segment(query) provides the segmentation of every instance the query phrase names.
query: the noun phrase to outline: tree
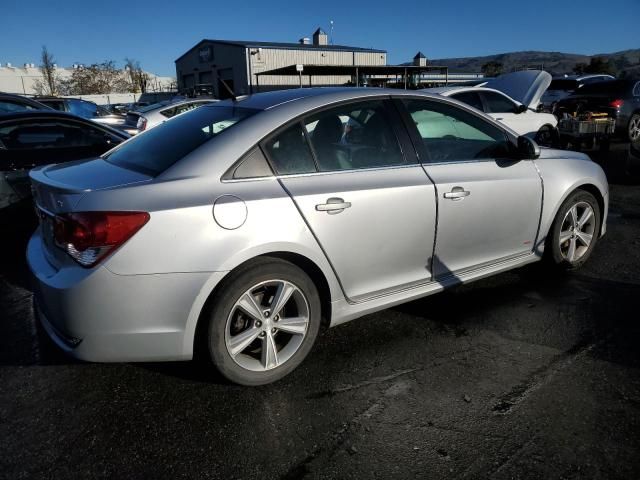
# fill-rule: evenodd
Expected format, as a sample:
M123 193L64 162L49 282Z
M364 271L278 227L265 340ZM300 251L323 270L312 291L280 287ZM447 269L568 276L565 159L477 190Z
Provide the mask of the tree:
M150 79L148 74L142 70L141 66L139 61L128 58L125 58L125 69L128 73L128 75L131 87L130 88L132 92L139 93L146 93Z
M503 64L499 62L495 61L490 61L481 66L481 70L485 77L493 77L497 76L501 74L503 70Z
M63 83L64 94L71 95L107 94L117 92L125 92L129 91L129 84L122 71L116 68L114 61L109 60L102 63L79 67L74 70L70 78Z
M616 66L609 60L603 57L591 57L589 64L581 63L576 64L573 71L577 74L608 74L615 75L617 72Z
M34 89L38 95L56 95L58 92L58 85L59 79L57 73L56 74L55 60L53 56L48 50L46 46L43 46L41 56L41 64L39 68L42 74L43 80L36 80L34 83Z

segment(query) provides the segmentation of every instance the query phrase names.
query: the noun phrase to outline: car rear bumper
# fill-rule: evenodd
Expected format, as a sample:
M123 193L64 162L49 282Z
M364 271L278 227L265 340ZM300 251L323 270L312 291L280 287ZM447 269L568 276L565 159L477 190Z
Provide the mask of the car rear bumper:
M99 362L188 360L192 357L195 322L189 321L193 316L193 308L211 274L204 272L149 275L116 275L104 267L85 269L78 267L64 267L57 271L45 258L39 230L30 239L27 249L27 259L33 278L34 302L35 312L48 334L59 347L75 358Z

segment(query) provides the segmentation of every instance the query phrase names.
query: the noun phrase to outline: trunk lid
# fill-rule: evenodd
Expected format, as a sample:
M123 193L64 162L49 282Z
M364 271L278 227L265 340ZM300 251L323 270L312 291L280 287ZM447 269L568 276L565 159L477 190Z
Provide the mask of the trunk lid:
M60 248L55 245L54 236L54 218L57 214L75 211L76 206L83 196L93 191L116 188L128 185L150 181L152 177L111 164L99 157L98 159L86 160L44 166L33 169L29 174L31 182L34 201L39 218L43 245L46 258L54 268L59 269L65 264L73 263L72 259Z

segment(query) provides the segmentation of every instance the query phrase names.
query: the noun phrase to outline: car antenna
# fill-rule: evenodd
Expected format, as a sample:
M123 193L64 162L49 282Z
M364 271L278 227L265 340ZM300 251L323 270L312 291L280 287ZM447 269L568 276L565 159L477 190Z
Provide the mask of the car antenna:
M233 102L237 102L237 99L234 92L233 91L223 79L220 79L220 81L223 85L227 91L230 95Z

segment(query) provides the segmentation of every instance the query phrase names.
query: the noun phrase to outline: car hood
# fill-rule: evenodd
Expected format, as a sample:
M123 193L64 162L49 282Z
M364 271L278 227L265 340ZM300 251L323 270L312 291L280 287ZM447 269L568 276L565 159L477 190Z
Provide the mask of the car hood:
M545 147L540 147L540 155L539 159L571 159L588 161L592 161L589 156L581 152L572 151L566 150L562 150Z
M505 74L489 79L483 86L501 91L516 100L534 110L538 105L542 96L551 83L552 77L548 72L540 70L528 70Z

